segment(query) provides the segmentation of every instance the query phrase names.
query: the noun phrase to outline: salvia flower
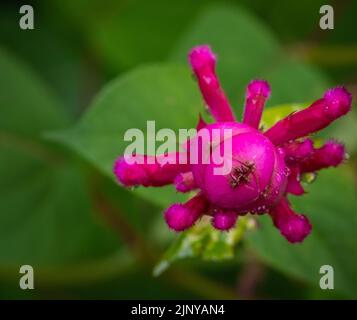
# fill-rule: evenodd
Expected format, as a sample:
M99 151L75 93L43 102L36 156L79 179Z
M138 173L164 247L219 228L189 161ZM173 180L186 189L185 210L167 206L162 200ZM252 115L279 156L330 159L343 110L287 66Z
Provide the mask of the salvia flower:
M193 48L189 54L189 61L191 65L206 105L216 122L208 125L200 118L197 126L198 134L187 142L185 150L177 153L162 155L177 161L183 154L192 152L190 147L204 143L199 138L200 131L204 129L211 133L215 130L222 131L229 128L232 134L226 139L223 135L208 143L205 154L198 152L199 161L180 164L181 161L162 163L159 156L154 159L150 156L140 155L143 163L133 163L123 156L117 159L114 166L114 172L119 182L128 187L139 185L146 186L158 186L174 184L178 192L186 192L197 190L196 195L184 204L172 204L164 213L164 217L170 229L180 232L191 227L204 215L211 216L212 227L225 232L234 227L239 216L247 214L269 214L282 235L291 243L301 242L311 231L311 224L306 216L294 212L287 198L288 194L303 195L304 189L300 181L302 174L315 172L321 169L341 165L345 156L345 150L343 145L332 140L328 141L320 148L315 148L309 135L326 127L332 122L350 111L352 97L344 87L337 87L329 90L319 99L303 110L292 113L264 132L258 130L265 104L271 93L270 85L265 80L252 80L247 87L244 113L242 123L237 122L227 99L216 75L216 58L208 45ZM232 148L229 161L231 166L229 172L224 174L214 174L218 166L214 161L203 162L203 158L210 160L215 156L222 154L223 146L228 138Z

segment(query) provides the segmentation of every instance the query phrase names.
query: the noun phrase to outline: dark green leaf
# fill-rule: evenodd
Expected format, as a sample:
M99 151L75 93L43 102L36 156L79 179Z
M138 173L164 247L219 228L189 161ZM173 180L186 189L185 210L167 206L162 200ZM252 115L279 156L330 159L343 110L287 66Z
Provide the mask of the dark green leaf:
M334 289L350 297L357 297L357 254L355 238L355 234L357 227L357 219L356 190L348 168L330 169L320 173L315 182L307 186L308 194L301 197L291 197L294 208L297 212L306 214L311 220L313 227L311 235L301 244L293 245L286 241L273 226L268 216L260 217L261 227L250 234L247 240L265 261L280 270L308 282L318 290L321 275L319 271L322 265L331 265L334 269Z
M4 52L0 50L0 66L3 71L0 77L0 106L2 114L0 124L0 269L13 267L18 270L20 264L30 264L36 267L69 264L110 255L118 251L120 243L112 233L104 229L100 218L96 217L88 193L87 183L73 158L69 159L52 145L42 142L40 137L44 131L62 128L68 123L66 117L46 87L27 67Z

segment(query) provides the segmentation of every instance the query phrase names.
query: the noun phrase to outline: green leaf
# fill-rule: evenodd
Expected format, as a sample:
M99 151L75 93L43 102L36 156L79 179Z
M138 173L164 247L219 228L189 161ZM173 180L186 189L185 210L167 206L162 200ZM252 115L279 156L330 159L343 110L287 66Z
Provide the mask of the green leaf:
M292 113L296 111L298 111L308 106L308 104L283 104L285 105L280 105L269 108L263 112L263 116L260 124L263 130L265 130L271 127L277 122Z
M351 173L346 167L338 169L331 169L321 172L314 183L307 186L308 193L302 197L290 197L294 208L297 212L306 214L311 220L313 228L311 233L302 244L292 245L285 240L273 226L268 216L260 217L261 227L257 230L251 233L247 239L249 243L267 263L274 267L309 283L318 290L321 275L319 271L322 265L331 265L334 269L334 289L350 297L357 297L357 252L355 238L355 234L357 227L357 205L355 199L356 190Z
M78 152L111 178L115 178L112 172L113 163L118 156L123 154L130 142L124 141L124 135L127 129L138 128L147 136L147 120L155 120L156 131L162 128L170 128L177 134L179 128L195 128L199 112L203 110L203 105L195 84L187 68L174 65L150 65L135 70L109 83L97 97L85 115L77 125L68 130L51 134L51 137L65 143ZM152 188L138 188L135 192L156 203L166 207L171 201L180 199L172 186L158 189ZM162 144L158 142L156 146Z
M30 32L24 32L19 26L19 12L12 7L6 8L0 12L0 41L4 47L12 52L16 52L17 57L25 60L29 66L36 70L37 74L41 76L46 83L47 87L46 92L48 92L48 88L53 89L63 102L59 107L64 109L70 115L76 115L80 110L80 103L83 99L78 95L83 94L83 85L87 86L86 81L89 77L88 72L84 74L83 70L85 66L82 58L77 47L80 45L78 41L71 44L68 40L73 37L73 29L68 33L68 37L53 28L54 19L50 15L57 10L52 9L44 13L38 4L35 9L38 13L35 23L44 27L36 28ZM44 54L44 48L46 48L46 54Z
M26 153L15 149L2 147L0 151L1 159L1 166L7 169L6 180L2 180L0 186L0 232L1 236L0 247L0 265L9 267L27 264L40 268L47 266L69 264L107 256L118 250L120 242L109 232L104 229L100 220L96 216L87 193L85 181L76 167L65 165L53 167L30 158ZM17 172L11 161L20 166L23 172Z
M67 125L68 121L53 96L32 71L7 53L0 51L0 67L3 71L0 76L0 106L2 116L0 122L0 270L11 268L18 269L21 264L30 264L35 267L41 267L74 263L102 257L118 251L120 243L112 233L104 229L101 220L95 215L88 193L87 183L73 158L67 159L61 151L54 146L43 142L40 137L44 131L62 128Z
M205 217L197 224L188 230L180 233L167 250L162 258L155 267L153 273L156 277L164 272L173 263L179 260L190 258L199 258L212 261L219 261L233 258L236 246L242 238L243 235L249 223L249 219L242 217L238 220L236 227L227 232L222 232L215 229L211 226L209 218Z
M1 87L0 104L1 115L0 120L0 132L19 134L29 136L38 136L40 132L51 129L57 129L62 128L68 124L68 119L57 103L54 97L41 81L28 67L5 51L0 49L0 68L2 71L0 75L0 83Z
M195 13L202 3L188 0L175 1L157 0L153 2L149 2L144 0L137 0L122 4L118 9L112 8L113 11L103 19L93 28L91 40L94 46L102 55L105 61L109 62L113 68L120 69L132 67L140 63L144 63L162 60L166 58L175 41L184 29L190 19Z
M102 1L96 0L91 2L80 0L74 1L66 0L56 1L43 5L50 13L55 12L54 19L60 17L64 20L69 21L72 28L80 32L81 40L86 42L111 72L126 70L136 66L141 63L160 61L166 58L179 36L185 29L188 23L209 0L193 1L189 0L171 1L162 0L148 1L144 0L124 1L107 1L104 6Z

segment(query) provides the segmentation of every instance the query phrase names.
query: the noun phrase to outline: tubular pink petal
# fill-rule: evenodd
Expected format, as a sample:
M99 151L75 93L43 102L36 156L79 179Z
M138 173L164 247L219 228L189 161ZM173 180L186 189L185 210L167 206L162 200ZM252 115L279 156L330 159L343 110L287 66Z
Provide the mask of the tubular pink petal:
M203 97L213 117L218 121L234 121L235 119L233 112L216 75L215 68L216 58L208 45L202 45L204 46L199 46L192 49L189 54L189 61L196 76Z
M184 193L191 191L197 188L198 187L194 179L192 172L184 172L186 173L181 173L178 175L176 177L174 181L175 186L177 191Z
M332 122L350 111L352 98L350 93L345 88L337 87L327 91L322 99L315 101L312 105L305 109L291 114L278 122L264 134L276 145L281 145L289 141L306 136L312 133L320 130L326 127Z
M345 150L344 145L331 140L325 143L325 145L320 148L314 150L310 157L305 160L300 164L300 168L301 172L312 172L316 171L333 166L335 167L341 164L345 158Z
M213 227L218 230L225 231L227 231L235 226L238 216L236 212L232 211L220 210L218 210L214 212L213 217L211 222Z
M113 170L116 177L119 182L123 185L127 187L138 185L143 185L147 186L151 184L149 184L149 178L145 169L144 166L136 164L129 164L126 162L124 157L120 157L115 161Z
M208 203L206 199L202 194L199 194L194 197L184 204L174 204L167 209L164 214L164 217L169 228L178 232L183 231L191 227L206 211L208 207Z
M271 90L269 85L267 81L261 80L253 80L248 84L246 94L246 99L243 119L243 123L247 124L256 129L258 129L261 118L266 100L269 98Z
M314 142L310 139L306 139L302 141L301 142L295 141L289 143L285 145L284 146L285 156L285 160L287 164L291 166L296 164L303 160L311 155L314 150L313 143Z
M290 168L290 174L288 178L288 182L286 190L286 192L297 196L303 195L305 192L301 184L300 179L300 171L298 167L294 167Z
M326 108L327 108L326 112L333 120L336 119L349 112L351 108L352 100L352 95L343 87L337 87L327 90L325 94L324 93L324 98L326 102Z
M180 164L180 153L173 153L171 154L156 156L139 155L128 157L120 157L115 161L113 170L118 181L126 187L130 187L140 185L147 187L148 186L161 186L173 183L176 176L181 173L186 172L190 170L190 164ZM163 158L170 162L168 163L163 163Z
M290 207L286 197L278 203L278 205L269 212L273 220L274 225L278 228L283 236L291 243L296 243L301 242L310 234L312 227L308 219L305 215L296 214Z

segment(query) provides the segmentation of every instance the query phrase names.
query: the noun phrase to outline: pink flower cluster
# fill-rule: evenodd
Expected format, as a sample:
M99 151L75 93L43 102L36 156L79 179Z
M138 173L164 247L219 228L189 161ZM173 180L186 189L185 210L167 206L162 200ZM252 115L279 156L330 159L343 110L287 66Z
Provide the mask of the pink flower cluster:
M173 183L179 193L197 190L197 194L184 204L172 204L163 214L169 227L177 232L188 229L204 215L209 215L214 228L224 231L233 228L239 216L247 214L269 214L274 224L288 241L292 243L301 242L311 231L311 224L306 216L293 211L287 198L287 194L304 195L304 189L300 181L301 175L341 164L345 156L344 146L334 141L327 141L321 148L315 148L312 140L307 136L326 127L333 121L349 112L351 108L351 95L344 87L338 87L328 90L323 97L305 109L289 115L264 132L258 130L264 106L270 95L270 86L265 80L252 80L247 87L244 113L242 123L237 122L227 99L221 87L215 71L216 57L208 46L199 46L190 51L189 60L206 104L216 122L208 125L200 118L197 130L204 128L210 131L214 129L222 130L229 128L233 133L231 140L232 145L231 170L227 175L214 175L214 170L217 166L214 162L189 164L169 163L161 165L157 158L152 163L134 164L129 163L122 157L117 159L114 166L114 172L119 182L127 187L139 185L148 186L160 186ZM223 139L208 146L208 157L213 157L215 153L222 151ZM177 160L181 154L175 153L167 155ZM188 143L199 144L199 139L192 138ZM150 156L141 155L146 159Z

